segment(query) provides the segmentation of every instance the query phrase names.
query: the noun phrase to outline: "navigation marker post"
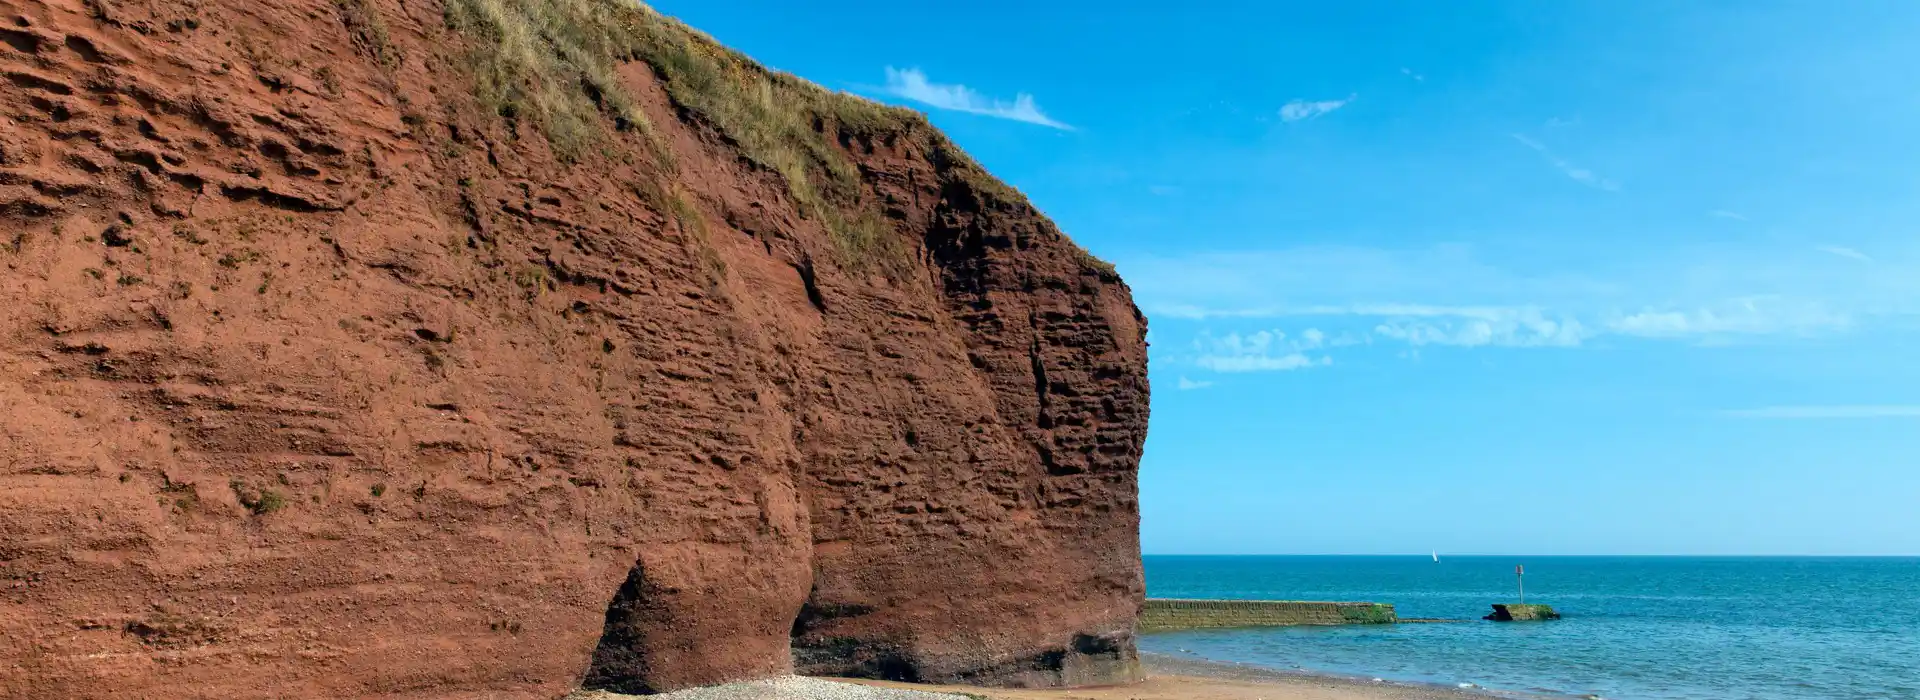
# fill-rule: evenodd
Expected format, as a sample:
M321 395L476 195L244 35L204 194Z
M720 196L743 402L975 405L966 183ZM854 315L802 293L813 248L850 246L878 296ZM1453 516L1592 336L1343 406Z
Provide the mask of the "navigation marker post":
M1525 605L1524 584L1524 565L1516 565L1516 577L1519 588L1519 601L1521 605Z

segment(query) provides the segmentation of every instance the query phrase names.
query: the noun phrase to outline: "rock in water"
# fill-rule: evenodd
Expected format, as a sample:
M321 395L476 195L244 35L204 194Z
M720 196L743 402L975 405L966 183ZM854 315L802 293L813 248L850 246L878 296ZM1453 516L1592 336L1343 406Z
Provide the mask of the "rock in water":
M1551 606L1536 604L1492 604L1494 612L1483 619L1495 621L1522 621L1555 620L1561 617Z
M558 697L579 683L642 693L804 672L1028 685L1107 683L1137 678L1132 629L1142 594L1135 473L1147 423L1145 324L1122 280L917 116L776 75L667 18L618 0L454 0L418 7L391 0L276 3L6 1L0 132L0 407L0 697Z

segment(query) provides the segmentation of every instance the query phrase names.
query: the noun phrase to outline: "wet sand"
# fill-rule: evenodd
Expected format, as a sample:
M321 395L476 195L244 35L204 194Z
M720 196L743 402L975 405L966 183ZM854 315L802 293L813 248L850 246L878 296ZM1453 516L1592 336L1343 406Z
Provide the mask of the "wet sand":
M1142 656L1149 680L1130 686L1060 690L1021 690L952 686L935 686L865 681L861 683L883 687L952 693L993 700L1487 700L1495 695L1470 690L1275 671L1255 667L1155 655Z

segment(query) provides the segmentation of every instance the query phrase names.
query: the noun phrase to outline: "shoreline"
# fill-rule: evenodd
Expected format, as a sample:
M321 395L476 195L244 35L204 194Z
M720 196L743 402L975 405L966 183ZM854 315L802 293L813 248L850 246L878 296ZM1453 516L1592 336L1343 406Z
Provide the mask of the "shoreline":
M874 687L952 694L957 697L990 700L1438 700L1539 699L1564 696L1539 695L1421 683L1381 680L1322 672L1281 670L1256 665L1197 658L1187 658L1157 653L1141 653L1141 664L1147 680L1132 685L1063 689L1013 689L853 680L848 682Z
M1135 684L1061 689L1001 688L959 685L926 684L860 679L791 676L683 690L657 696L677 700L1461 700L1577 698L1581 696L1536 694L1377 679L1322 672L1283 670L1250 664L1174 656L1158 653L1142 653L1140 658L1145 680ZM569 700L620 700L634 696L601 691L579 690L567 696Z
M1150 677L1158 675L1248 682L1311 683L1338 687L1356 691L1392 690L1398 692L1420 693L1419 697L1470 699L1500 698L1510 700L1576 697L1563 695L1548 695L1489 689L1478 686L1462 687L1440 683L1392 680L1324 671L1279 669L1249 663L1226 661L1197 656L1188 657L1154 652L1141 652L1141 660ZM1396 694L1390 697L1404 697Z

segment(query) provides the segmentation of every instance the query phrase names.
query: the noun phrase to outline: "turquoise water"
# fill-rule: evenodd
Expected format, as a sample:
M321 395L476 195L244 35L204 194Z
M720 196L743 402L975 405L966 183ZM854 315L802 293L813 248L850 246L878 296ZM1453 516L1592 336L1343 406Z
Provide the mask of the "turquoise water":
M1149 597L1376 601L1396 604L1399 616L1468 619L1462 623L1173 632L1144 635L1142 650L1272 667L1537 693L1656 700L1823 699L1920 699L1920 558L1471 557L1447 557L1439 564L1422 557L1145 557ZM1566 619L1543 623L1479 622L1491 604L1515 599L1513 565L1526 564L1527 601L1553 605Z

